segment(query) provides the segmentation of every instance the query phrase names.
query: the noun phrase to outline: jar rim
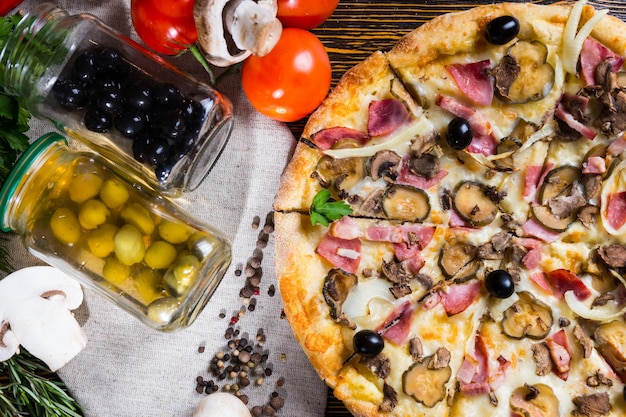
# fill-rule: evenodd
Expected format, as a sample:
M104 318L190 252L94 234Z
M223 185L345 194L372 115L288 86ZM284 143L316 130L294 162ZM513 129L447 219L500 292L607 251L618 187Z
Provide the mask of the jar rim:
M10 224L9 211L8 213L9 204L17 191L19 185L26 172L42 153L55 143L61 142L67 144L67 139L55 132L50 132L40 137L28 147L20 157L10 172L4 184L0 190L0 213L2 213L2 221L0 224L0 230L7 232L12 231Z

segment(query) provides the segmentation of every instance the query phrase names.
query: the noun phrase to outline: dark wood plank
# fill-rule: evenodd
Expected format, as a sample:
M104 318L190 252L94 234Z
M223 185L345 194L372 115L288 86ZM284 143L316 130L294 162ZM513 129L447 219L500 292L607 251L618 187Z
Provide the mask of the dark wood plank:
M341 0L335 12L327 22L312 31L321 39L329 54L332 68L332 87L336 84L342 75L350 68L363 60L373 52L379 50L386 51L392 48L400 38L425 22L443 13L461 11L477 5L489 3L491 1L433 0L395 0L391 1L375 0ZM620 0L599 0L589 2L599 8L610 8L612 14L626 21L626 3ZM352 416L329 390L326 417L347 417ZM306 118L288 125L295 137L299 138L306 122ZM539 1L529 3L546 4L556 3L554 1ZM516 2L525 2L522 0L510 0Z

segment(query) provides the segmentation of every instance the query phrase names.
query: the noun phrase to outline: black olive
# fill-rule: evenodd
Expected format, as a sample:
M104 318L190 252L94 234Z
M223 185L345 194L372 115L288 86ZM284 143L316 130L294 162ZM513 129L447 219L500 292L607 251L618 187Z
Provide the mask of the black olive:
M519 22L514 16L503 15L505 16L500 16L490 21L487 25L485 31L485 36L488 42L497 45L503 45L511 41L518 35L520 28Z
M131 74L132 68L129 63L125 61L122 54L118 49L110 47L96 47L94 50L95 65L98 71L99 76L107 78L111 78L118 79L123 78Z
M120 115L123 111L123 99L122 94L120 90L115 88L107 88L109 89L104 89L99 92L96 97L96 104L99 109L112 115Z
M156 137L147 144L145 151L145 163L152 165L157 166L166 162L170 154L170 146L168 142L165 138Z
M142 80L137 80L129 83L126 87L124 93L125 103L134 108L142 110L148 110L152 107L153 101L151 88L148 83Z
M201 103L195 100L191 99L184 99L182 109L184 115L186 119L195 121L200 120L205 116L205 110Z
M146 116L144 114L137 112L128 112L120 116L115 119L114 124L117 130L125 136L131 138L136 137L137 135L146 124L147 120Z
M355 352L363 356L376 356L383 350L384 346L384 342L383 338L379 334L374 331L370 330L362 330L354 334L353 341L353 347Z
M180 111L176 110L172 110L163 115L161 119L161 123L162 131L163 135L174 140L182 136L186 131L186 126L185 119Z
M61 106L69 110L79 109L85 107L88 103L88 97L85 86L83 83L73 80L59 80L54 85L52 90L55 98Z
M176 107L180 107L183 102L183 97L180 92L176 87L171 84L167 83L160 83L155 87L153 92L155 101L163 106L170 108Z
M494 270L488 274L485 280L485 285L489 293L493 296L497 298L505 299L509 297L513 294L515 289L515 285L511 274L504 270Z
M97 78L98 73L98 69L96 67L94 54L90 51L86 51L78 56L74 64L74 77L78 80L84 82L90 82Z
M155 168L155 175L158 181L161 182L165 182L168 178L170 175L173 168L174 162L171 161L172 158L168 158L168 161L159 165Z
M463 150L471 143L473 135L471 127L468 121L464 118L456 117L449 122L446 133L446 138L449 145L453 148L459 150Z
M107 132L111 128L113 123L111 115L101 110L96 108L97 109L91 109L86 112L84 116L84 123L86 128L91 131L102 133Z

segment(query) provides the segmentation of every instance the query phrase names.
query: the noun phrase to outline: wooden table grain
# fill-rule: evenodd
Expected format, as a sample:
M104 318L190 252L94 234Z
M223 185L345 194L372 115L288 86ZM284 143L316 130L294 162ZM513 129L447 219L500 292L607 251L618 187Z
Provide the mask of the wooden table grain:
M418 1L414 0L340 0L338 7L330 18L320 27L313 30L325 46L331 60L332 76L332 86L336 85L341 76L350 68L362 61L372 53L379 50L388 51L397 43L400 38L427 21L444 13L461 11L482 4L492 3L491 1L429 0ZM609 8L612 14L626 21L626 2L606 0L588 2L598 8ZM347 417L351 415L329 390L326 417ZM306 119L287 124L295 137L299 138L306 123ZM557 3L554 1L529 1L529 3L542 4ZM509 0L515 2L525 2L518 0Z

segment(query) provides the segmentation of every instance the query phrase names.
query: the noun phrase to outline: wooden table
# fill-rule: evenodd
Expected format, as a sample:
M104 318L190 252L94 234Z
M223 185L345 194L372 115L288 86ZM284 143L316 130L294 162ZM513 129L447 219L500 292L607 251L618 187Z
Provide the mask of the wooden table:
M388 0L341 0L333 15L320 27L313 30L325 46L330 56L333 76L333 87L342 75L350 68L377 50L389 51L400 38L425 22L443 13L459 11L481 4L492 3L484 0L467 1L455 0ZM626 21L626 4L609 0L600 0L589 2L599 8L609 8L614 15ZM346 417L351 415L329 390L326 417ZM295 137L299 138L306 123L306 119L288 124ZM555 3L554 1L530 1L530 3L544 4ZM508 0L515 2L525 2L518 0Z

